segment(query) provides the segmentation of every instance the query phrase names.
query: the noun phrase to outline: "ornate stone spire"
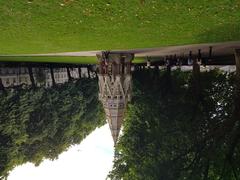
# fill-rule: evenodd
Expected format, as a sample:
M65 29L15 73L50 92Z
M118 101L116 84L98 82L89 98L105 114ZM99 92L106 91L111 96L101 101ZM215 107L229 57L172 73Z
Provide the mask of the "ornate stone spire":
M100 61L98 77L99 77L99 99L102 103L104 108L108 124L110 128L114 143L115 146L116 144L124 117L124 113L126 108L127 103L131 100L132 83L131 74L131 61L135 55L131 54L121 53L101 52L103 53L97 55L99 61Z

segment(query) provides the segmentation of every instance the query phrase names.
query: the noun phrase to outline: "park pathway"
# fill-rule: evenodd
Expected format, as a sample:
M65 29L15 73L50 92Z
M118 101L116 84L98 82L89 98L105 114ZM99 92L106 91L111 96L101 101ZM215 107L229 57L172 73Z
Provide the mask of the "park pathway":
M211 46L212 47L212 51L214 55L219 56L230 55L234 54L234 49L240 49L240 41L232 41L230 42L213 43L197 44L186 45L176 46L170 46L154 48L131 49L129 50L111 50L111 52L122 53L120 52L129 53L134 53L136 58L137 57L156 56L158 57L177 54L175 55L184 55L189 54L189 51L192 51L193 54L197 54L199 49L201 49L202 56L203 55L209 54L209 50ZM4 55L0 55L1 56L32 56L56 56L54 57L62 56L66 56L91 57L96 56L96 54L106 50L97 50L95 51L90 51L68 52L57 53L37 54L26 54Z

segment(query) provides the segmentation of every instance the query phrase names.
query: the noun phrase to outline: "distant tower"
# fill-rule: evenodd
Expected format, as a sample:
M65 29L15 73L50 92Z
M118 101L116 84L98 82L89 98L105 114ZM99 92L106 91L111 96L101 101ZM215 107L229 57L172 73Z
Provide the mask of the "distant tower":
M131 70L131 62L134 57L134 54L120 53L103 52L97 55L98 59L100 62L98 75L99 79L99 99L102 103L104 108L108 124L110 128L114 143L115 146L116 144L124 117L124 113L126 108L127 103L131 100L132 83Z

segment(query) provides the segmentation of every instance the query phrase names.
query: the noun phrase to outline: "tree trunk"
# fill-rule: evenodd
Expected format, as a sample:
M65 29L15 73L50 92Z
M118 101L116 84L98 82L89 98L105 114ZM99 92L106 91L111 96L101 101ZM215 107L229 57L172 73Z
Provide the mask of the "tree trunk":
M94 71L95 75L95 79L97 76L97 71Z
M196 77L198 77L200 73L200 64L199 66L198 61L199 60L195 59L193 61L193 75Z
M201 102L201 92L200 75L200 67L198 63L197 64L197 59L194 59L193 62L192 67L193 65L192 78L192 93L191 95L193 96L192 103L193 101L192 108L192 113L191 122L195 121L197 114L197 113L199 110L199 105Z
M54 70L52 65L50 65L50 72L52 81L52 85L55 86L56 86L56 83L54 75Z
M171 66L169 63L167 66L167 88L170 93L172 88L172 84L171 71Z
M88 78L91 78L90 73L90 66L89 65L87 66Z
M81 67L78 67L79 78L81 78Z
M67 69L68 80L71 81L72 79L70 71L70 68L68 66Z
M28 71L31 83L33 88L37 87L36 86L33 74L32 67L30 66L28 66Z
M235 106L234 115L237 121L238 120L239 122L240 112L240 49L236 50L235 49L235 53L236 69L236 80L235 85L236 83L235 87L236 85L235 100Z
M236 79L239 80L240 80L240 49L236 50L235 51L235 55L236 69ZM238 80L237 83L238 87L240 83Z
M0 90L4 91L5 89L5 88L2 82L2 79L0 77Z
M194 59L193 62L193 75L194 91L195 95L197 99L200 97L200 66L197 61L197 59Z

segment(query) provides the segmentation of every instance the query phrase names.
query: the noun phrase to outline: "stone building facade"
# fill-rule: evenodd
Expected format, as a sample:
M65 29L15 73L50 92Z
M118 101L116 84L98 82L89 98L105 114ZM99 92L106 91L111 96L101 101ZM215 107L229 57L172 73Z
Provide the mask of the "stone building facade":
M27 67L0 67L0 78L3 86L6 87L12 87L21 85L25 84L26 85L31 85L31 82ZM46 87L51 87L53 84L50 71L49 68L43 68L33 67L32 69L34 78L37 86L41 86L39 85L43 83L38 81L37 75L39 71L40 70L41 70L43 75L44 75L44 80L43 85ZM58 84L62 84L69 81L66 68L54 68L53 71L54 71L54 75L55 83ZM76 79L79 78L79 69L77 68L71 68L70 73L72 78ZM88 72L86 67L81 67L81 78L85 78L88 77ZM95 73L91 72L90 75L91 78L95 77Z

